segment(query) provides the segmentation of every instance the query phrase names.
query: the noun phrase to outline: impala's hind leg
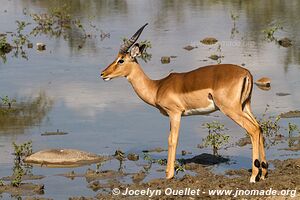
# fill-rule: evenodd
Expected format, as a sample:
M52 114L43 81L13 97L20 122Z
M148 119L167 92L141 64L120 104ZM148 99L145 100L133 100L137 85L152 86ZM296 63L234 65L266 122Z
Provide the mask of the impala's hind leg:
M268 169L268 164L266 160L264 145L264 138L260 127L259 145L259 149L261 164L262 170L261 179L264 180L266 178ZM258 122L256 120L251 111L250 102L249 100L245 105L244 110L249 116L253 122L254 123L258 126L259 126Z
M243 111L241 106L239 103L233 104L234 101L224 105L224 100L221 105L218 100L219 99L214 99L216 104L220 110L222 112L227 116L229 117L247 131L247 132L250 136L252 144L252 174L250 180L250 182L254 183L256 181L256 177L258 177L260 165L259 158L259 145L260 145L259 141L261 132L260 133L260 128L257 123L254 123L246 112Z

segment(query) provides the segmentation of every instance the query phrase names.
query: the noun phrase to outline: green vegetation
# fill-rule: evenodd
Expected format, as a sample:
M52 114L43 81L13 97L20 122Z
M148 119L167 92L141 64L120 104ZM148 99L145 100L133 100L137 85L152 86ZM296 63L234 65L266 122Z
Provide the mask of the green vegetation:
M139 57L145 61L146 62L151 60L152 56L153 55L149 53L146 51L150 48L152 48L152 45L150 41L149 40L145 40L140 42L139 43L140 46L145 44L145 48L142 53ZM122 40L123 40L123 42L124 44L127 40L128 42L128 39L124 37Z
M275 24L261 31L265 34L265 39L269 41L277 41L277 40L274 35L278 30L282 30L284 28L278 24Z
M21 158L24 156L28 156L32 154L32 141L27 141L29 142L26 142L22 144L18 145L14 142L12 144L14 148L14 153L15 157L18 162L21 162Z
M292 137L294 137L293 133L296 131L298 131L298 133L300 133L299 130L298 126L295 124L293 124L289 122L288 125L288 146L291 147L295 145L296 139Z
M97 163L96 166L96 172L97 174L100 173L101 170L100 169L102 165L102 163Z
M274 139L274 135L275 136L279 133L280 127L279 123L280 119L281 119L279 115L275 117L270 116L268 117L267 118L266 114L269 108L269 105L267 105L265 110L262 116L262 118L258 119L258 122L262 130L262 133L265 139L265 145L267 149L276 144L278 141Z
M229 137L229 136L224 134L223 131L225 130L224 125L216 121L212 121L214 122L202 124L204 127L208 129L208 135L207 137L203 139L203 146L206 147L211 146L213 149L213 155L218 155L218 151L224 144L228 143Z
M232 11L231 13L231 18L233 22L233 26L231 30L231 38L232 40L235 36L235 35L239 33L239 32L236 25L236 21L238 20L239 16L240 15L234 14Z
M73 21L76 25L79 22L75 23L76 20L72 21L71 18L70 11L70 7L66 5L63 5L63 6L51 9L49 13L36 14L36 13L30 15L36 24L35 29L34 27L30 34L35 36L41 34L49 35L58 37L62 35L65 39L67 36L66 30L71 29L71 25Z
M25 174L23 169L22 168L21 166L20 168L16 168L16 170L14 170L14 172L13 177L14 177L11 182L11 185L15 187L19 187L22 181L22 178Z
M3 102L1 104L5 106L8 106L9 110L12 106L12 104L16 102L16 99L12 99L7 96L3 97L0 97L0 100Z
M24 163L22 158L28 156L32 154L32 142L30 141L17 145L14 141L12 144L14 148L15 162L14 161L13 173L12 178L11 185L15 187L19 187L22 181L22 177L27 174L31 174L31 166L27 165Z

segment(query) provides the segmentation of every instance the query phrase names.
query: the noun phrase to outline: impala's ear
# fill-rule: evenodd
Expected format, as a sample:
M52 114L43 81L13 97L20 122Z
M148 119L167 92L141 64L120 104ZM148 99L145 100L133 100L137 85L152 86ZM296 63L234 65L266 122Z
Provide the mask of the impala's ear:
M133 57L133 59L137 57L135 56L140 56L144 50L146 45L144 44L141 46L140 47L138 43L137 43L131 48L130 55L132 59Z

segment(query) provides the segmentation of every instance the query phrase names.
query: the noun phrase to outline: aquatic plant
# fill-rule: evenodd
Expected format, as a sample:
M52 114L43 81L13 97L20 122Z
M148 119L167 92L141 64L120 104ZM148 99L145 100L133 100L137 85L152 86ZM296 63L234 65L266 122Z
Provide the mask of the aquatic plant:
M185 172L185 166L183 165L175 164L175 172L177 176L178 172Z
M24 171L21 167L19 168L18 168L14 171L13 178L11 182L11 185L15 187L19 187L22 181L22 177L25 175Z
M203 139L203 146L206 147L211 146L213 150L213 155L218 155L218 151L224 144L228 143L229 137L229 135L225 135L223 132L225 129L224 125L216 121L211 121L213 122L203 124L203 128L204 127L208 129L208 135L207 137Z
M288 125L288 146L290 147L294 146L296 140L297 139L293 138L293 133L296 131L298 131L300 134L298 126L295 124L293 124L289 122Z
M102 165L102 163L97 163L96 166L96 172L97 174L100 173L101 170L100 169Z
M277 143L278 141L274 139L274 136L278 134L281 127L280 128L279 122L281 118L278 114L278 116L267 116L267 112L269 108L269 105L267 105L265 110L263 114L262 113L262 117L257 120L261 128L263 136L264 136L265 140L265 144L266 148L269 148Z
M1 100L3 105L8 106L9 110L11 108L13 103L16 103L16 99L12 99L7 96L3 97L0 97L0 101Z
M239 15L235 14L232 12L231 13L231 18L233 22L233 26L231 30L231 38L232 40L235 36L235 35L239 33L238 28L237 30L236 22L239 17Z
M17 145L14 141L12 144L14 148L14 152L15 158L16 161L20 162L22 157L31 155L32 153L32 141L30 141Z
M44 13L40 14L34 13L30 14L33 20L37 25L33 29L30 34L35 36L39 34L43 34L58 37L62 35L65 39L68 37L66 31L71 28L72 22L77 25L79 23L75 20L71 21L70 8L70 7L65 4L64 6L52 8L49 13Z
M277 41L277 40L274 35L277 31L283 29L283 27L278 24L275 24L271 26L266 28L267 29L262 30L262 31L265 35L265 39L269 41L275 41L273 40Z

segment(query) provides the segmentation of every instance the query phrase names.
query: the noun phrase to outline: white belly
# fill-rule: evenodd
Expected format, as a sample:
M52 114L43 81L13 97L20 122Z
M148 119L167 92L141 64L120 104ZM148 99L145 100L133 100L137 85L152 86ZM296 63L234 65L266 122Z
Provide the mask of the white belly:
M196 115L200 115L207 114L213 112L217 110L217 108L212 100L211 102L210 100L210 104L206 107L198 108L187 110L184 111L183 116Z

